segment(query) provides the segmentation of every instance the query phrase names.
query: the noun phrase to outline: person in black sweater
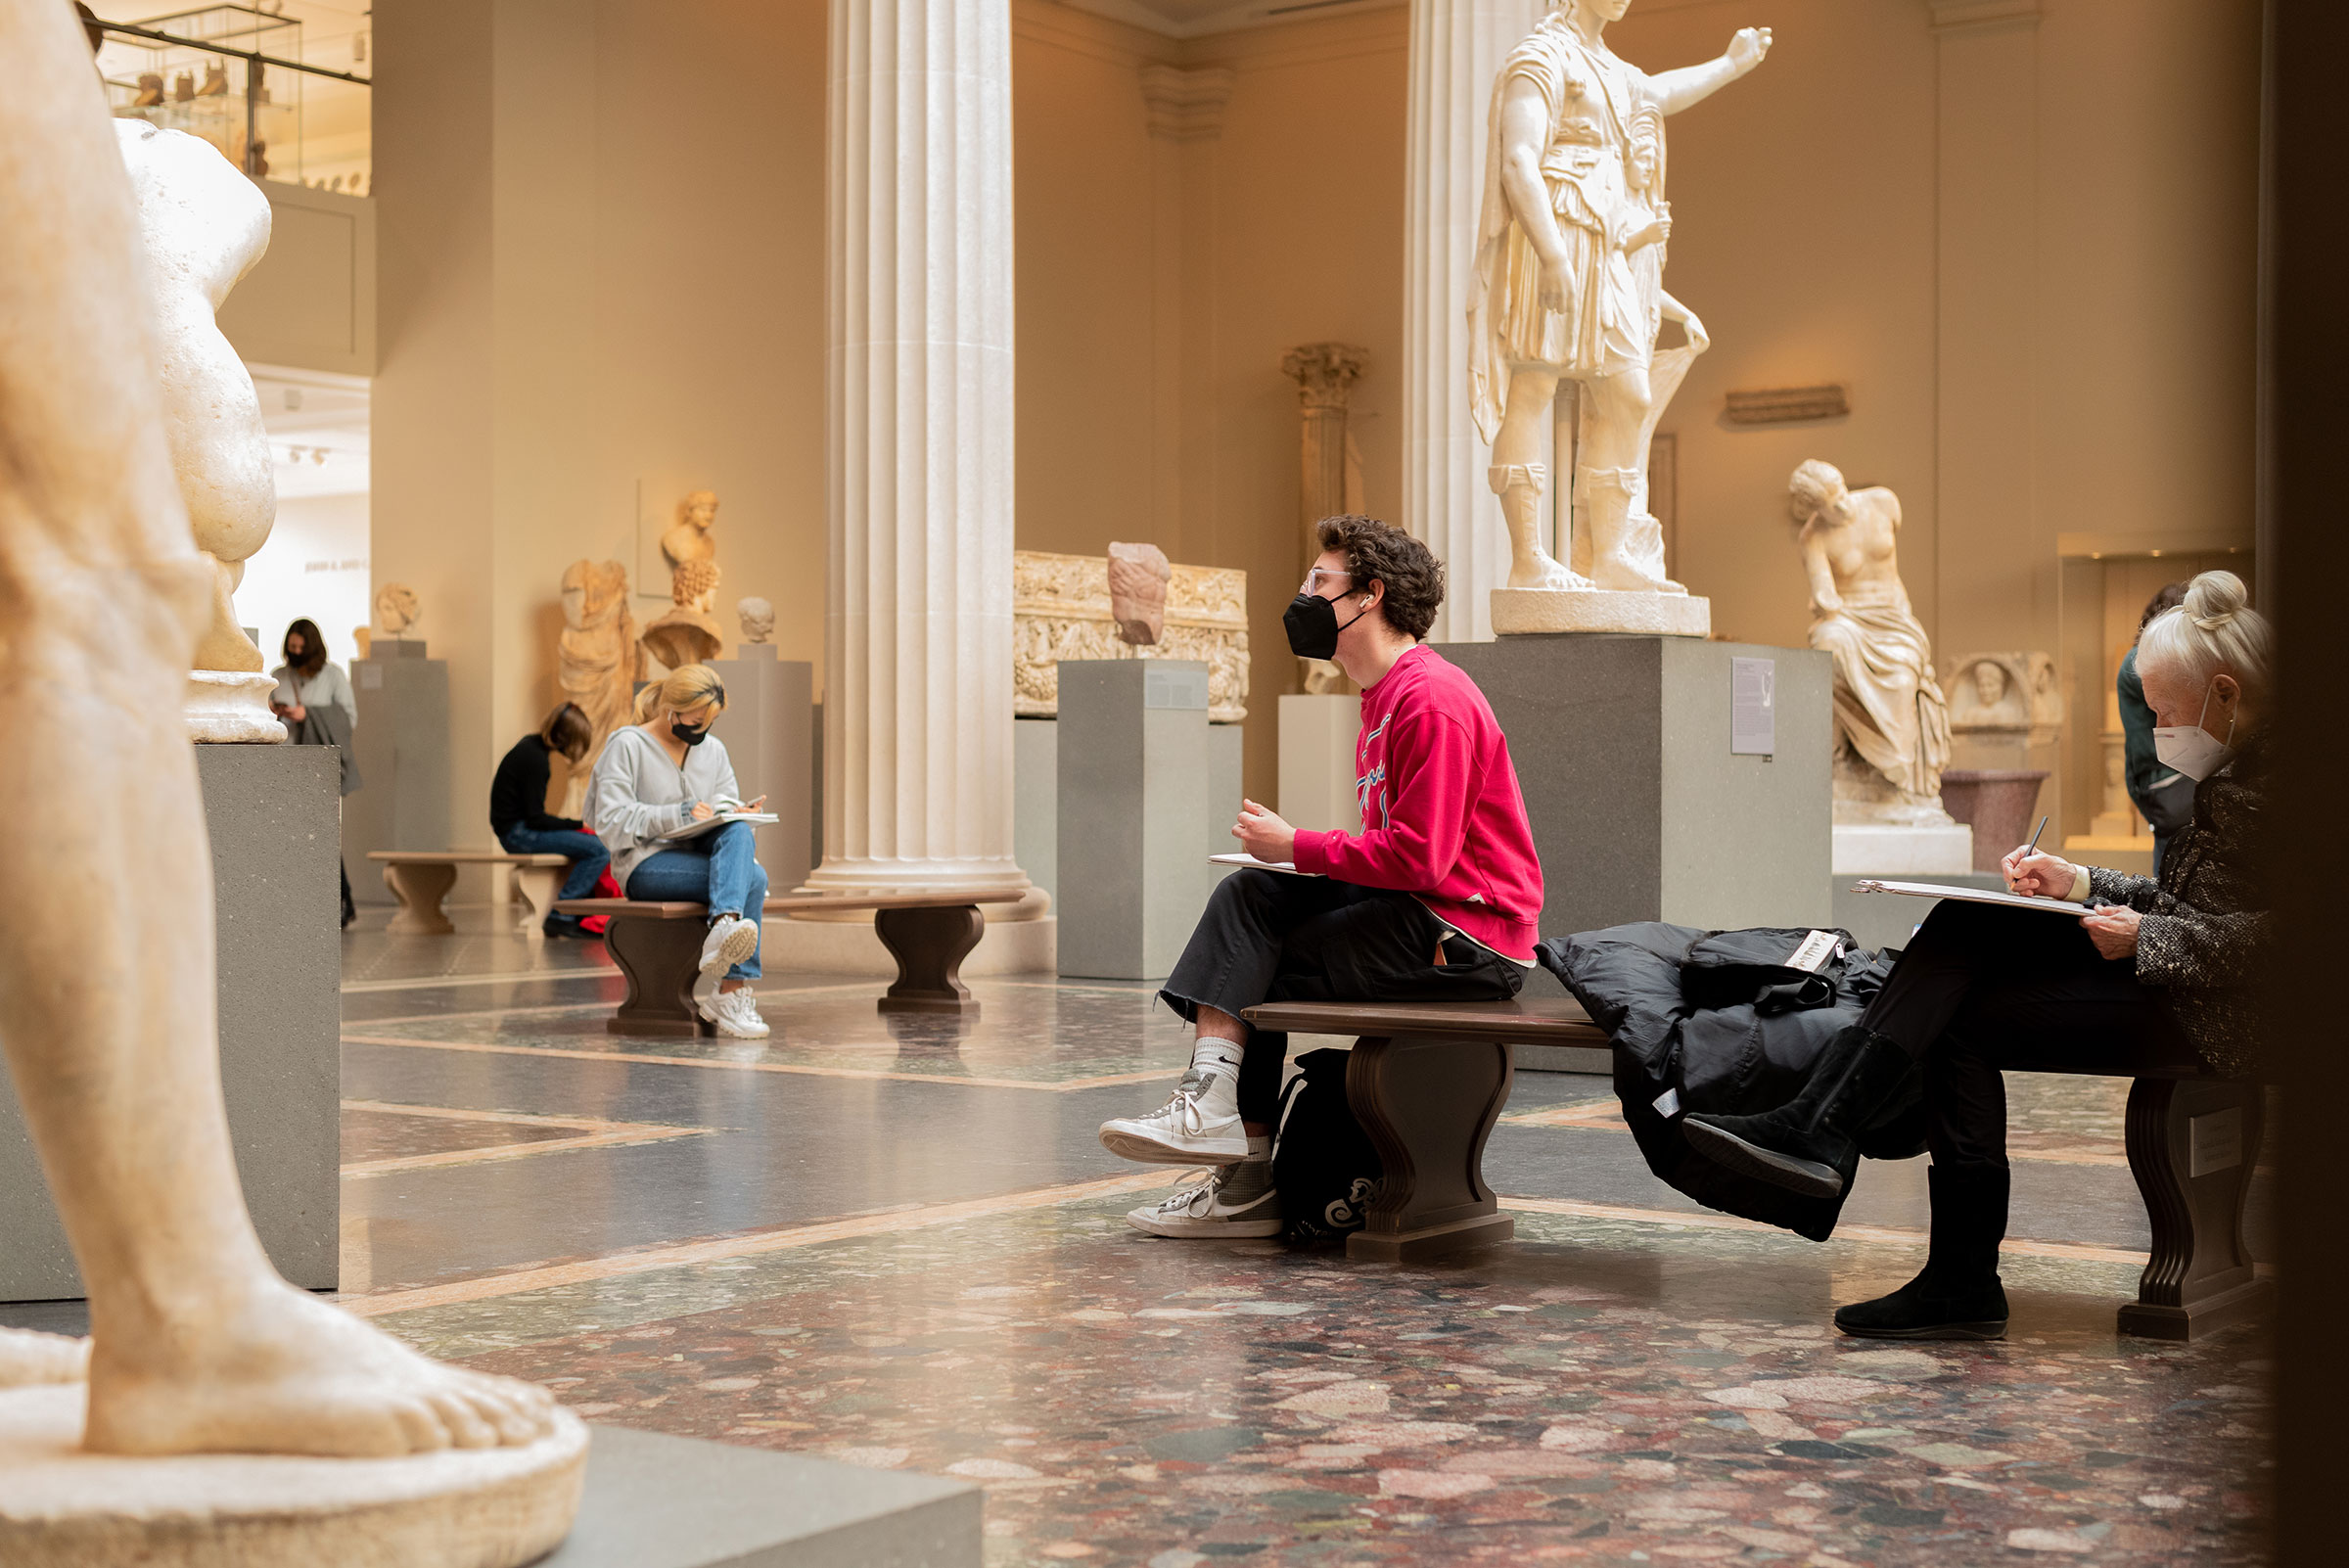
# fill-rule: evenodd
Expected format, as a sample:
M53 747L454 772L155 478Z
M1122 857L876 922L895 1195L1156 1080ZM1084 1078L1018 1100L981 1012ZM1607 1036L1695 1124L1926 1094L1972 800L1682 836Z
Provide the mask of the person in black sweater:
M523 737L499 763L490 792L490 821L500 845L511 853L562 853L574 862L558 897L565 899L591 897L608 864L610 855L600 841L578 820L555 815L544 809L551 776L550 755L560 751L575 768L582 762L592 736L590 721L577 705L566 701L551 713L539 732ZM550 912L542 927L548 937L583 937L589 935L578 917Z

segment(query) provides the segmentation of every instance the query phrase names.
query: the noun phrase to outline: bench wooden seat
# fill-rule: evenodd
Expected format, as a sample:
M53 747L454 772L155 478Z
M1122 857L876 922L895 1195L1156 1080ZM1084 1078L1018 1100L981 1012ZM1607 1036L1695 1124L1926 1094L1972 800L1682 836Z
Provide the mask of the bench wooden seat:
M382 865L385 883L400 905L386 929L394 933L448 934L455 930L442 908L442 900L454 882L459 866L469 864L505 864L514 868L515 885L529 906L519 929L538 936L572 861L558 853L513 853L498 850L447 850L443 851L372 851L366 858Z
M1284 1032L1358 1036L1345 1080L1350 1106L1379 1154L1385 1174L1361 1230L1349 1237L1349 1257L1406 1263L1508 1239L1514 1228L1483 1177L1483 1152L1512 1086L1514 1044L1607 1046L1606 1037L1572 997L1556 995L1471 1004L1276 1002L1244 1010L1252 1026ZM2129 1094L2125 1127L2128 1161L2147 1210L2152 1242L2137 1300L2119 1308L2119 1332L2140 1337L2186 1341L2257 1312L2273 1288L2256 1277L2244 1240L2244 1213L2263 1130L2263 1090L2257 1083L2214 1078L2187 1065L2137 1074ZM2021 1070L2078 1073L2058 1064L2032 1064Z
M1023 893L880 895L865 897L801 894L770 897L762 907L768 917L806 911L874 911L874 931L898 964L898 976L878 1002L880 1012L942 1012L973 1016L980 1006L960 978L959 966L985 932L979 904L1017 901ZM608 918L605 945L627 982L627 996L606 1027L613 1034L713 1035L715 1027L701 1018L691 996L708 919L707 905L697 902L591 899L556 901L557 913Z

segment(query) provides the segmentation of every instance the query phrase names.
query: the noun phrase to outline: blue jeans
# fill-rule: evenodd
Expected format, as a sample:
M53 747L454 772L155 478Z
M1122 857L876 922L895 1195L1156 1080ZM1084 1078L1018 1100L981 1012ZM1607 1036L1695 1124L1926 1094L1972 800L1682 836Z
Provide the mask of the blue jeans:
M558 897L564 899L590 899L610 859L608 852L595 835L577 830L537 830L517 823L500 834L500 845L510 853L561 853L574 861Z
M706 903L714 915L734 910L762 928L762 912L768 887L767 875L756 859L755 829L749 822L734 822L671 849L663 850L638 864L627 880L625 897L646 901L686 901ZM760 977L760 952L756 948L750 958L728 970L727 980L751 980Z

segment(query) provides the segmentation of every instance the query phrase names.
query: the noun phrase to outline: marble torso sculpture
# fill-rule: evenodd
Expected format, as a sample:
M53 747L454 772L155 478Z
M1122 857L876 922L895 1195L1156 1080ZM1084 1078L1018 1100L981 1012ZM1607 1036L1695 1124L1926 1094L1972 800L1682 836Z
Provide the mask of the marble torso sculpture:
M711 612L720 577L719 568L707 560L689 560L677 566L671 577L672 608L645 626L640 639L645 650L670 669L719 657L722 651L722 631Z
M421 620L420 600L414 590L403 584L392 583L379 588L374 595L372 636L395 640L406 640L410 629Z
M643 670L636 626L629 607L627 570L616 560L599 563L583 559L568 567L561 580L561 597L566 624L559 640L559 678L564 696L583 710L591 725L590 762L614 730L633 720L634 684ZM578 817L587 780L587 768L573 768L562 814Z
M1701 324L1661 288L1668 227L1663 119L1756 69L1771 46L1769 29L1742 28L1718 60L1651 76L1616 57L1602 42L1603 27L1625 12L1629 0L1563 0L1504 61L1494 89L1471 301L1470 399L1479 434L1494 446L1489 481L1501 501L1513 547L1509 583L1493 601L1496 630L1632 629L1705 634L1710 611L1663 575L1661 528L1646 510L1646 455L1658 416L1706 340ZM1567 505L1570 567L1542 545L1542 504L1551 477L1542 455L1545 429L1554 426L1559 468L1573 470ZM1689 342L1659 356L1655 343L1663 319L1681 322ZM1642 595L1642 603L1537 598L1595 590Z
M1154 545L1112 542L1108 547L1107 577L1113 618L1120 640L1136 647L1157 645L1165 629L1168 592L1173 570L1164 552Z
M1951 736L1946 702L1933 673L1928 636L1915 617L1900 576L1897 551L1901 513L1897 495L1882 486L1851 492L1833 466L1814 459L1798 466L1789 483L1789 505L1811 591L1810 644L1833 659L1835 821L1939 825L1949 820L1940 806L1940 774L1951 757Z
M585 1430L537 1388L431 1361L338 1307L288 1285L271 1268L245 1207L224 1111L216 1025L215 909L204 806L181 704L194 651L216 640L222 572L198 549L166 408L181 401L146 292L138 208L74 13L53 0L0 0L0 57L16 69L0 103L0 594L12 608L0 650L0 794L30 821L76 822L81 831L0 837L0 880L13 895L0 934L0 1046L90 1300L86 1385L40 1381L77 1375L76 1356L52 1344L7 1346L0 1386L0 1450L9 1455L6 1558L45 1563L445 1561L457 1550L484 1568L534 1560L562 1538L578 1497ZM482 1491L485 1471L499 1482L503 1547L451 1536L452 1496ZM231 1455L310 1455L352 1463L310 1469L299 1490L277 1469ZM59 722L60 671L100 722ZM450 1447L508 1452L451 1456Z
M270 451L252 379L216 324L216 309L268 247L272 217L267 199L208 142L137 119L117 119L114 130L137 206L147 263L147 287L160 336L163 421L172 462L197 545L215 563L210 622L196 649L187 705L190 732L200 741L282 742L286 733L266 706L275 683L263 674L266 660L242 630L232 598L249 558L266 541L274 525L276 500Z
M718 505L714 492L698 490L689 494L680 505L678 520L663 533L660 543L664 556L673 571L688 562L710 562L714 560L716 548L712 532Z
M771 642L775 622L775 613L771 602L762 597L747 597L738 601L736 608L738 623L743 640L747 645L763 645Z

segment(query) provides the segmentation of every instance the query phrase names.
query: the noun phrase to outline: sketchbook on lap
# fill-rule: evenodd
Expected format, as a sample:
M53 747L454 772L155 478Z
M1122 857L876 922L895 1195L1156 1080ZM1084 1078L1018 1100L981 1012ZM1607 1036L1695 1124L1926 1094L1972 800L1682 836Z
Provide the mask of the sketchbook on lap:
M729 823L739 821L757 824L772 824L779 821L779 817L773 813L742 809L718 810L707 819L689 820L678 827L659 835L659 841L669 842L687 840L698 837Z
M2098 906L2049 898L2024 896L2005 892L1927 883L1864 879L1853 883L1852 891L1885 893L1953 899L2038 910L2079 918L2095 912Z
M1209 856L1211 862L1223 865L1262 869L1286 874L1302 876L1318 876L1322 874L1301 872L1293 862L1271 862L1261 860L1246 853L1213 854Z

